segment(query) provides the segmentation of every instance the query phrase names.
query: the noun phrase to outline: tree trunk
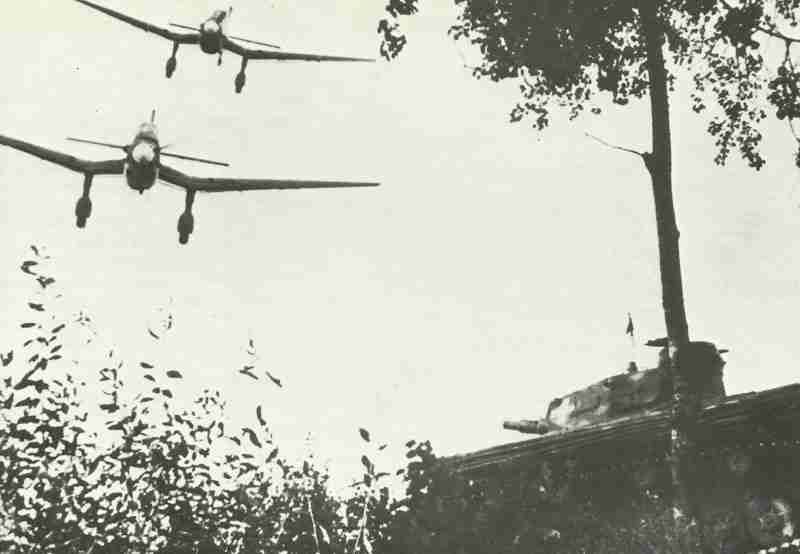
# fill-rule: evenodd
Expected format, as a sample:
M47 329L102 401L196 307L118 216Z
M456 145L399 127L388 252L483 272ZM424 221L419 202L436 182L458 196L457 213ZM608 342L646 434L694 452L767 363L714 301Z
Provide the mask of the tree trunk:
M651 176L657 224L661 282L662 286L662 303L669 342L674 349L689 342L688 327L684 305L679 249L679 232L677 226L672 194L671 151L671 139L666 68L662 50L664 36L657 14L657 3L653 0L642 0L640 9L644 37L647 50L647 64L649 76L652 126L652 152L644 158Z
M669 461L672 479L673 510L676 534L682 544L681 549L690 551L705 543L699 504L695 501L693 471L696 453L693 430L701 409L700 392L691 390L687 372L693 369L691 363L681 363L681 349L689 350L689 335L684 303L679 251L679 233L676 221L672 192L671 151L667 74L663 53L664 33L658 14L658 2L654 0L641 0L640 5L642 36L646 47L652 126L652 152L644 155L645 164L651 177L657 224L662 300L669 345L669 352L673 391L672 413L673 419Z

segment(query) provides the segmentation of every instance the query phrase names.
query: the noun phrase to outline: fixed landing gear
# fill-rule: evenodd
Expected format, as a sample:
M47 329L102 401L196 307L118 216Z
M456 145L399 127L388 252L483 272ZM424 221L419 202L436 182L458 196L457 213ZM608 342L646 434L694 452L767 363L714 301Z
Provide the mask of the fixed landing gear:
M247 58L242 58L242 62L240 70L235 79L235 92L240 94L246 82L245 70L248 62Z
M178 225L179 239L179 243L183 245L187 244L191 233L193 232L194 223L194 219L192 214L188 212L183 212L179 218Z
M195 191L191 190L186 190L185 211L180 216L178 221L177 228L179 235L179 243L183 245L187 243L194 228L194 218L191 212L193 201L194 201Z
M173 43L173 49L171 57L167 60L166 65L165 72L167 78L171 78L177 66L177 62L176 55L179 47L179 43Z
M167 78L171 78L175 70L177 65L177 61L175 57L170 57L167 61L166 65L165 72Z
M78 200L75 210L76 218L76 226L79 228L85 228L86 222L91 214L92 206L91 198L82 196Z
M75 208L76 224L78 228L84 228L92 210L92 203L89 195L91 187L93 175L91 174L84 174L83 192L81 196L78 200Z

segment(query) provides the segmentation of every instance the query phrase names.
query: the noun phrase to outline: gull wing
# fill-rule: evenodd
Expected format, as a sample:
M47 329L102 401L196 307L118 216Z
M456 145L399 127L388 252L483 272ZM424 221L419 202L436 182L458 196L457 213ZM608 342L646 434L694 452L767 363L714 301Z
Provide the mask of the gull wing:
M379 183L369 182L323 181L286 179L248 179L226 178L202 178L186 175L167 166L160 165L159 178L168 183L182 188L188 191L199 192L217 192L267 190L304 189L325 188L364 187L378 186Z
M61 166L76 172L95 175L112 174L122 174L124 166L124 159L100 161L89 161L80 159L73 156L45 148L23 141L2 135L0 135L0 144L29 154L44 160Z
M297 53L249 48L241 45L233 41L228 37L223 37L223 48L248 59L259 60L298 61L314 61L318 62L327 61L352 62L374 62L376 59L368 58L346 57L311 54Z
M199 43L199 33L179 33L157 26L87 0L74 0L80 3L134 26L147 32L153 33L174 42L185 44L192 44Z

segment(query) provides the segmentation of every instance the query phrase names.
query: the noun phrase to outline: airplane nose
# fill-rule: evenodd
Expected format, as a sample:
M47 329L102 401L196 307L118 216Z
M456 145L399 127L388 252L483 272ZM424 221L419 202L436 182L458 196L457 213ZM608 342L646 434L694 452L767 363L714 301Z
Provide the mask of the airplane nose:
M145 163L152 162L155 158L155 153L153 148L150 144L144 143L138 143L133 149L131 153L131 157L137 162L141 163Z
M203 26L203 30L209 33L215 33L219 32L220 28L218 23L215 21L206 21Z

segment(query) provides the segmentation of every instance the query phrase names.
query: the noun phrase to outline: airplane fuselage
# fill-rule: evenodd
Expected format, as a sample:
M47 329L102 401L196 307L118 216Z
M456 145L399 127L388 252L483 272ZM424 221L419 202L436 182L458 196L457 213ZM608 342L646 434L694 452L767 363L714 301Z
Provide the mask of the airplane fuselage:
M200 25L199 30L200 36L199 43L202 51L208 54L219 54L222 48L224 32L223 23L227 17L227 13L222 10L215 10L211 16Z
M159 156L159 144L155 125L151 123L143 123L127 149L125 168L125 175L128 186L141 193L153 186L158 178L160 161Z

